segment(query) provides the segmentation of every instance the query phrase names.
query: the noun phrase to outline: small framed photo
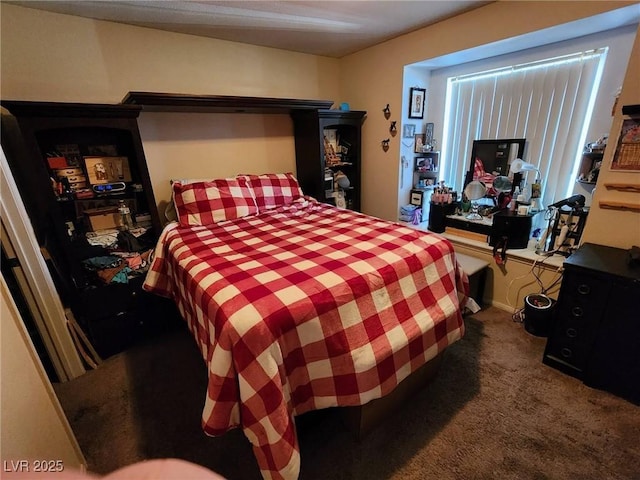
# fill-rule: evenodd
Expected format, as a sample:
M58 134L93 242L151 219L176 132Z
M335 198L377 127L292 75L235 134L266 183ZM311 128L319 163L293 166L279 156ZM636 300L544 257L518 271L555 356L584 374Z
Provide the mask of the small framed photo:
M414 137L414 153L421 153L423 152L423 148L425 144L425 134L415 134Z
M415 167L416 171L423 172L434 171L433 157L416 157L415 160L416 164Z
M86 171L91 185L95 185L119 182L130 182L132 180L127 157L109 157L88 156L84 158Z
M426 89L414 87L410 89L409 116L408 118L423 119L424 115Z
M403 138L413 138L415 134L415 125L411 124L407 124L403 126Z

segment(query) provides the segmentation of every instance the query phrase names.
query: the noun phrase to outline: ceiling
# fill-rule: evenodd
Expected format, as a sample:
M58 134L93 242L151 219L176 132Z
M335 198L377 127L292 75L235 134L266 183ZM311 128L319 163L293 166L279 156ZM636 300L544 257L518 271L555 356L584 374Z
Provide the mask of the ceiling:
M315 1L281 0L276 1L246 0L215 1L209 0L165 0L93 1L30 0L5 2L30 8L169 31L338 58L484 5L491 1L451 0L333 0Z

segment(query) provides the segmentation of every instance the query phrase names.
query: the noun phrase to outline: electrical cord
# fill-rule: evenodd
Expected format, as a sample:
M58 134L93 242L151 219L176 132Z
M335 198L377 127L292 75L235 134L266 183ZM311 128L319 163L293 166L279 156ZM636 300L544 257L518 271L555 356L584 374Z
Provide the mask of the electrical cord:
M511 304L509 296L511 288L514 282L530 275L533 275L537 284L539 285L541 294L544 295L554 287L562 278L563 269L561 265L556 271L559 275L552 281L550 285L545 288L544 284L541 278L541 270L546 261L551 256L546 256L541 260L534 260L530 270L526 273L511 280L507 288L506 296L507 304L513 309L512 318L513 322L524 323L524 307L516 309L516 307Z

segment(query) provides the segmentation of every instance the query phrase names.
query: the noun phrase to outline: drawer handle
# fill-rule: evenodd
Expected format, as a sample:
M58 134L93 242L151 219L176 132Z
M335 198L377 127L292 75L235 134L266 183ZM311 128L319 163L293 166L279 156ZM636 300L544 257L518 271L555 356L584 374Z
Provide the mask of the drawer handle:
M567 328L566 333L567 337L572 338L576 338L578 334L578 331L574 328L570 328Z
M565 358L569 358L572 356L572 352L571 349L567 348L562 348L561 352L560 352L563 357Z
M581 307L577 306L576 306L571 309L571 312L574 317L582 317L584 313L583 309Z
M590 286L586 284L580 284L577 289L578 293L583 294L581 295L586 295L590 293Z

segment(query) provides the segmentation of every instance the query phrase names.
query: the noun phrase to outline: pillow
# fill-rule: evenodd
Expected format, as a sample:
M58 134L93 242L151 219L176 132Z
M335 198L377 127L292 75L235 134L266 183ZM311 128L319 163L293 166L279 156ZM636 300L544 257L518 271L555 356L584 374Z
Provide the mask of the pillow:
M172 189L171 199L165 208L164 212L164 216L166 221L171 222L178 221L178 214L175 207L175 203L173 191L173 187L172 187L174 183L180 183L184 185L192 183L212 181L212 178L201 178L195 179L196 178L191 178L187 179L172 179L168 181Z
M202 225L204 226L227 220L231 220L259 213L252 190L244 178L233 178L183 184L176 181L172 186L175 205L180 224L187 226Z
M260 211L268 210L292 203L296 199L304 195L297 180L292 173L287 173L275 174L254 175L241 175L236 178L246 178L254 193L257 206Z

